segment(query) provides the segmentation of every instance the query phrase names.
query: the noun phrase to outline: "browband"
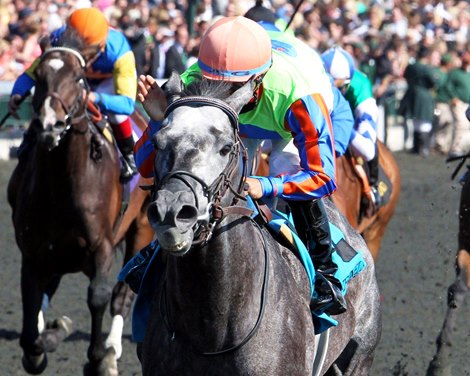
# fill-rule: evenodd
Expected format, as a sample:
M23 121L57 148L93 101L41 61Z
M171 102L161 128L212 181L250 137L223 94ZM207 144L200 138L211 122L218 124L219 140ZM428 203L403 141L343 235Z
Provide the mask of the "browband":
M187 105L192 106L210 106L215 107L220 109L228 116L231 123L234 129L238 131L238 115L234 109L230 107L227 103L221 100L214 98L210 98L199 96L188 96L177 99L169 104L165 112L165 118L173 111L177 108L183 106Z
M60 51L70 53L77 57L78 61L79 59L80 64L83 69L87 66L85 60L81 54L77 51L71 48L65 47L51 47L47 49L46 49L44 53L42 54L41 59L49 53L55 52L59 52Z

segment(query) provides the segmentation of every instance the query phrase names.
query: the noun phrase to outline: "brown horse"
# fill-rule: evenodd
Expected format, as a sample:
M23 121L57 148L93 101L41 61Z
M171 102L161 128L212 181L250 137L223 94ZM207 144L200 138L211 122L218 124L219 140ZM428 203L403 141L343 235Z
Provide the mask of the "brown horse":
M452 343L452 336L456 328L456 323L459 312L470 289L470 173L467 173L461 192L459 214L458 249L455 262L456 270L456 280L448 287L447 306L447 311L442 328L436 340L437 346L437 351L430 364L426 374L428 376L448 376L452 375L452 363L451 359Z
M45 328L43 322L43 312L58 287L62 276L68 273L82 272L90 278L87 301L91 316L91 336L88 351L88 363L84 369L85 374L102 375L117 374L117 362L122 350L121 339L124 320L128 314L134 296L126 284L117 283L112 291L110 279L117 244L125 240L124 264L141 248L151 241L153 235L146 217L146 193L138 190L131 193L126 214L122 217L124 188L120 181L120 162L116 147L104 137L101 131L92 123L87 107L87 94L89 90L85 76L86 63L98 51L82 47L84 42L69 34L61 48L47 46L35 71L36 86L32 104L35 115L28 130L29 137L35 139L27 153L22 155L8 185L8 200L12 208L12 217L17 243L22 254L21 285L23 308L23 325L20 341L23 352L23 366L28 373L39 374L47 367L47 352L53 351L71 330L71 320L63 316ZM110 335L105 339L102 330L103 317L110 299L113 319Z
M399 198L400 190L400 172L392 153L384 144L378 141L379 158L380 168L387 177L391 186L388 186L389 191L386 195L388 198L387 202L376 212L371 217L364 217L362 212L363 186L361 179L356 171L351 158L345 155L336 159L337 181L338 190L330 197L343 215L347 218L349 222L358 232L362 234L374 259L377 260L383 236L387 226L393 214ZM253 169L260 176L267 176L269 172L268 158L259 151L252 163Z
M400 190L400 175L399 168L390 150L381 142L377 141L378 147L380 168L386 176L390 184L387 188L390 192L387 192L388 200L371 216L367 217L362 214L362 198L363 186L360 178L357 173L350 157L343 156L336 159L337 181L338 188L332 196L332 200L354 228L363 235L374 259L377 260L378 255L386 228L394 213L399 198Z

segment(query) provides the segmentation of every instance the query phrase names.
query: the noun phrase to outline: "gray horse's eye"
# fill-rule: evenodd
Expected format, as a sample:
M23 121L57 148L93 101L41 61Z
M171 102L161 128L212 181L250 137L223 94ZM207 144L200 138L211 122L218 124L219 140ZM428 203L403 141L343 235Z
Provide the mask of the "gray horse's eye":
M225 145L220 151L220 154L223 156L225 156L232 150L233 144L229 144Z

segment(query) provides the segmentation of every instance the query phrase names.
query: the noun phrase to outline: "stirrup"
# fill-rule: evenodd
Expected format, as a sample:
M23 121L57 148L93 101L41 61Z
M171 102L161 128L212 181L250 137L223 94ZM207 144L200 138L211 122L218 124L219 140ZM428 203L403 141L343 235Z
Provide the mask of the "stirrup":
M322 288L318 289L316 298L312 298L310 302L310 308L312 312L319 313L325 313L331 315L338 315L345 312L347 309L347 304L343 295L339 287L335 285L324 276L320 273L317 273L317 277L321 278L321 282Z
M382 205L382 198L379 191L378 191L377 187L373 186L371 186L371 194L374 205L375 205L376 209L380 208Z
M132 179L137 173L138 172L134 161L130 161L126 156L122 156L121 159L122 164L120 178L121 182L126 183Z
M369 192L362 197L365 197L365 211L364 209L365 214L368 218L372 216L378 211L382 204L382 198L376 187L372 186L371 186Z

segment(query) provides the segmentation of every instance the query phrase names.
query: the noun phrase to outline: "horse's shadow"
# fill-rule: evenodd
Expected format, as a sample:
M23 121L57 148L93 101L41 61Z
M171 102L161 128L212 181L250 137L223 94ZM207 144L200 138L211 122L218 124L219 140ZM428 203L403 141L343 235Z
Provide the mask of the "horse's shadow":
M18 331L6 329L0 329L0 339L4 339L8 341L18 340L20 338L20 334Z
M71 342L84 341L89 342L91 337L90 333L79 330L76 330L69 336L63 342ZM7 341L17 341L20 337L20 333L15 330L4 329L0 329L0 339L3 339ZM129 334L122 336L122 339L127 341L132 342L132 336Z

